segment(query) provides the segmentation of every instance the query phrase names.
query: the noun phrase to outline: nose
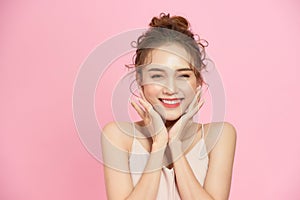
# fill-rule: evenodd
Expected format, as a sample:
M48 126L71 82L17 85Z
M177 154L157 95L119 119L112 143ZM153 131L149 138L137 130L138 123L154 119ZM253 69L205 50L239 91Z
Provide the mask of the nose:
M164 91L163 92L167 94L176 94L177 92L177 87L176 83L173 79L169 79L165 85L164 87Z

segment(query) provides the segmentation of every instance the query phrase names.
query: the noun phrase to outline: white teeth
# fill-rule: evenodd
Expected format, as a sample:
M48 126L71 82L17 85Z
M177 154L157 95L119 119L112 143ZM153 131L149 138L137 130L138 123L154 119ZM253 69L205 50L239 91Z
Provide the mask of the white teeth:
M180 103L181 100L166 100L162 99L162 102L168 104L175 104Z

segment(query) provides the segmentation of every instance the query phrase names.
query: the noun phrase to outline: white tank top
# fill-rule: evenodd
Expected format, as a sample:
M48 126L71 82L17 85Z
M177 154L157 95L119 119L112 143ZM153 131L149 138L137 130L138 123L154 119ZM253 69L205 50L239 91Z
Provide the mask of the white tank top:
M202 123L202 134L201 138L193 148L185 155L188 162L190 166L193 171L195 176L201 185L203 186L207 171L208 167L208 156L206 151L206 147L204 141L204 128ZM129 159L129 166L134 186L136 185L140 178L147 162L149 155L149 153L134 136L132 144L131 153ZM159 188L157 198L157 200L179 200L181 199L176 186L175 183L174 168L170 169L164 166L163 166L161 175Z

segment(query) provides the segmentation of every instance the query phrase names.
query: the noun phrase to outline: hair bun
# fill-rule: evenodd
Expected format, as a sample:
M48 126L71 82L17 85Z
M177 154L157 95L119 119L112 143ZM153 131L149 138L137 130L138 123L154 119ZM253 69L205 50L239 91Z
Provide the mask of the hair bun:
M189 23L184 17L178 16L174 16L170 17L170 14L161 13L159 17L153 17L149 25L151 27L167 28L173 30L178 31L187 35L190 37L193 37L193 33L190 31L190 27Z

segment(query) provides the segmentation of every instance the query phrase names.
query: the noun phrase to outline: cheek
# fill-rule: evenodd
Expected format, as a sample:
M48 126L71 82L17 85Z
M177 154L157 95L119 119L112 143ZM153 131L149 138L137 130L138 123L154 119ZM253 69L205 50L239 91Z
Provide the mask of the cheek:
M143 86L143 88L144 94L146 99L151 102L151 100L156 99L160 93L161 89L161 86L153 85L147 85Z
M197 83L193 81L191 82L187 83L189 84L181 85L184 86L180 89L184 92L185 99L186 97L186 102L189 104L194 99L197 87Z
M197 86L197 82L192 80L193 81L188 81L179 83L178 86L180 89L182 91L187 94L195 93L196 90L198 85Z

